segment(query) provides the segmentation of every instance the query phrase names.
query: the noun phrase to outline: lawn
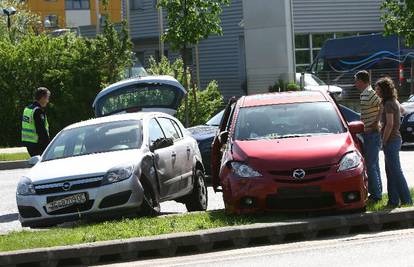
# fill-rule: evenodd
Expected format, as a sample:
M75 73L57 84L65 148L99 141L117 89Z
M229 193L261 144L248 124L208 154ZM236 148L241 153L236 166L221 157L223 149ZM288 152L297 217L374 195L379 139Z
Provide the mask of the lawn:
M26 160L30 158L29 154L27 153L13 153L9 154L7 153L5 154L0 154L0 161L11 161L22 160Z
M290 215L273 214L241 216L233 215L226 215L222 209L218 211L214 211L191 213L150 218L140 218L124 219L91 224L80 223L70 228L55 227L47 231L29 231L13 232L6 235L0 235L0 251L9 251L23 249L58 246L77 244L100 241L159 235L164 234L182 232L187 232L229 226L233 226L267 222L278 222L289 219L298 219L308 217L313 215L298 214ZM367 211L377 211L384 210L388 198L384 196L383 201L375 205L371 205L367 207ZM414 198L414 190L411 190L412 195Z

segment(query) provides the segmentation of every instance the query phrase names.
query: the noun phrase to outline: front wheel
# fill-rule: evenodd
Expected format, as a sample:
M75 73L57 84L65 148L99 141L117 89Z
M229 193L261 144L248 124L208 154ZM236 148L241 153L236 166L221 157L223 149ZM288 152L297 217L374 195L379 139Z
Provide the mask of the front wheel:
M190 195L187 196L184 202L188 211L205 211L207 208L208 199L207 186L206 188L204 173L200 170L196 169L194 176L194 186L192 191Z
M157 216L160 212L160 204L157 200L156 196L153 190L150 189L152 188L145 183L142 183L144 191L144 196L139 213L139 215L146 216Z

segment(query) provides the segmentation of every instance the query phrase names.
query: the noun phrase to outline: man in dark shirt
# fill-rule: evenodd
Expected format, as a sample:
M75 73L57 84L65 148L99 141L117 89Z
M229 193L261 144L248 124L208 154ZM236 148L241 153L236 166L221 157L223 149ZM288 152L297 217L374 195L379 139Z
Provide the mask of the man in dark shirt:
M41 155L49 143L50 141L49 130L49 126L47 118L44 109L47 105L49 101L50 92L46 87L41 87L36 90L35 95L35 101L24 109L22 120L22 142L29 152L30 156Z

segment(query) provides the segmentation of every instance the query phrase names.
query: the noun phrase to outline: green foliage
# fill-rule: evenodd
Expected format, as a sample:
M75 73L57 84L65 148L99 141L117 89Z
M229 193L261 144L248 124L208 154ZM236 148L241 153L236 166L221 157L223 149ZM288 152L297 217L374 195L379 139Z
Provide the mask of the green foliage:
M194 84L192 90L188 94L189 126L193 126L199 124L203 124L215 114L223 105L223 98L220 92L216 81L211 81L204 90L199 90ZM182 59L178 59L171 64L166 57L163 57L158 64L153 58L150 58L149 63L148 73L152 75L169 75L175 77L182 85L184 81L183 74L183 63ZM184 123L185 119L185 101L183 100L177 112L177 118ZM187 75L187 79L190 80L190 75Z
M41 19L38 15L28 11L26 4L19 0L2 0L0 3L0 9L12 7L16 9L17 13L11 16L11 21L10 36L12 40L18 40L25 36L29 34L38 33L41 29L42 24ZM5 38L9 38L9 33L7 25L7 16L0 16L0 40Z
M405 38L405 41L408 47L414 46L414 33L413 29L414 21L414 0L404 0L405 4L401 4L399 0L385 0L381 6L381 10L385 12L382 14L381 19L384 23L384 31L386 35L396 34Z
M163 36L164 40L170 44L172 48L179 51L186 45L196 44L201 40L208 38L209 35L214 34L222 34L222 29L220 25L221 21L219 17L222 11L222 5L229 5L230 0L158 0L158 6L166 8L167 12L168 30Z
M13 43L6 39L0 39L0 93L5 100L0 107L0 123L3 127L0 139L0 146L14 146L20 144L21 115L24 107L32 101L34 90L40 86L45 86L52 91L51 102L47 109L52 136L69 124L93 117L92 103L97 93L108 84L115 82L120 79L120 74L131 62L130 43L125 29L118 34L111 23L107 23L104 27L103 33L95 39L86 39L70 34L55 38L42 34L37 36L33 35L28 35L22 38L19 42Z
M277 92L294 91L298 91L300 90L300 86L296 84L296 83L292 81L290 82L286 82L282 79L279 79L273 86L269 86L268 91L271 92Z

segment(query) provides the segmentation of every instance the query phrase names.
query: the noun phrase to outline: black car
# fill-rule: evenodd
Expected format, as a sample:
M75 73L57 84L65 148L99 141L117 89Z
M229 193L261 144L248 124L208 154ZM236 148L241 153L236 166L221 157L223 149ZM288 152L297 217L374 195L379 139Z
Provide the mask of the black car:
M211 174L210 160L211 156L211 146L222 117L225 110L222 110L203 125L199 125L186 129L189 130L193 137L197 140L200 152L201 152L203 164L204 164L207 176ZM349 108L339 104L340 110L344 117L348 122L356 121L360 120L360 114Z
M414 95L411 95L407 101L402 103L401 104L405 111L405 113L402 119L400 129L401 134L403 143L410 143L414 142Z

